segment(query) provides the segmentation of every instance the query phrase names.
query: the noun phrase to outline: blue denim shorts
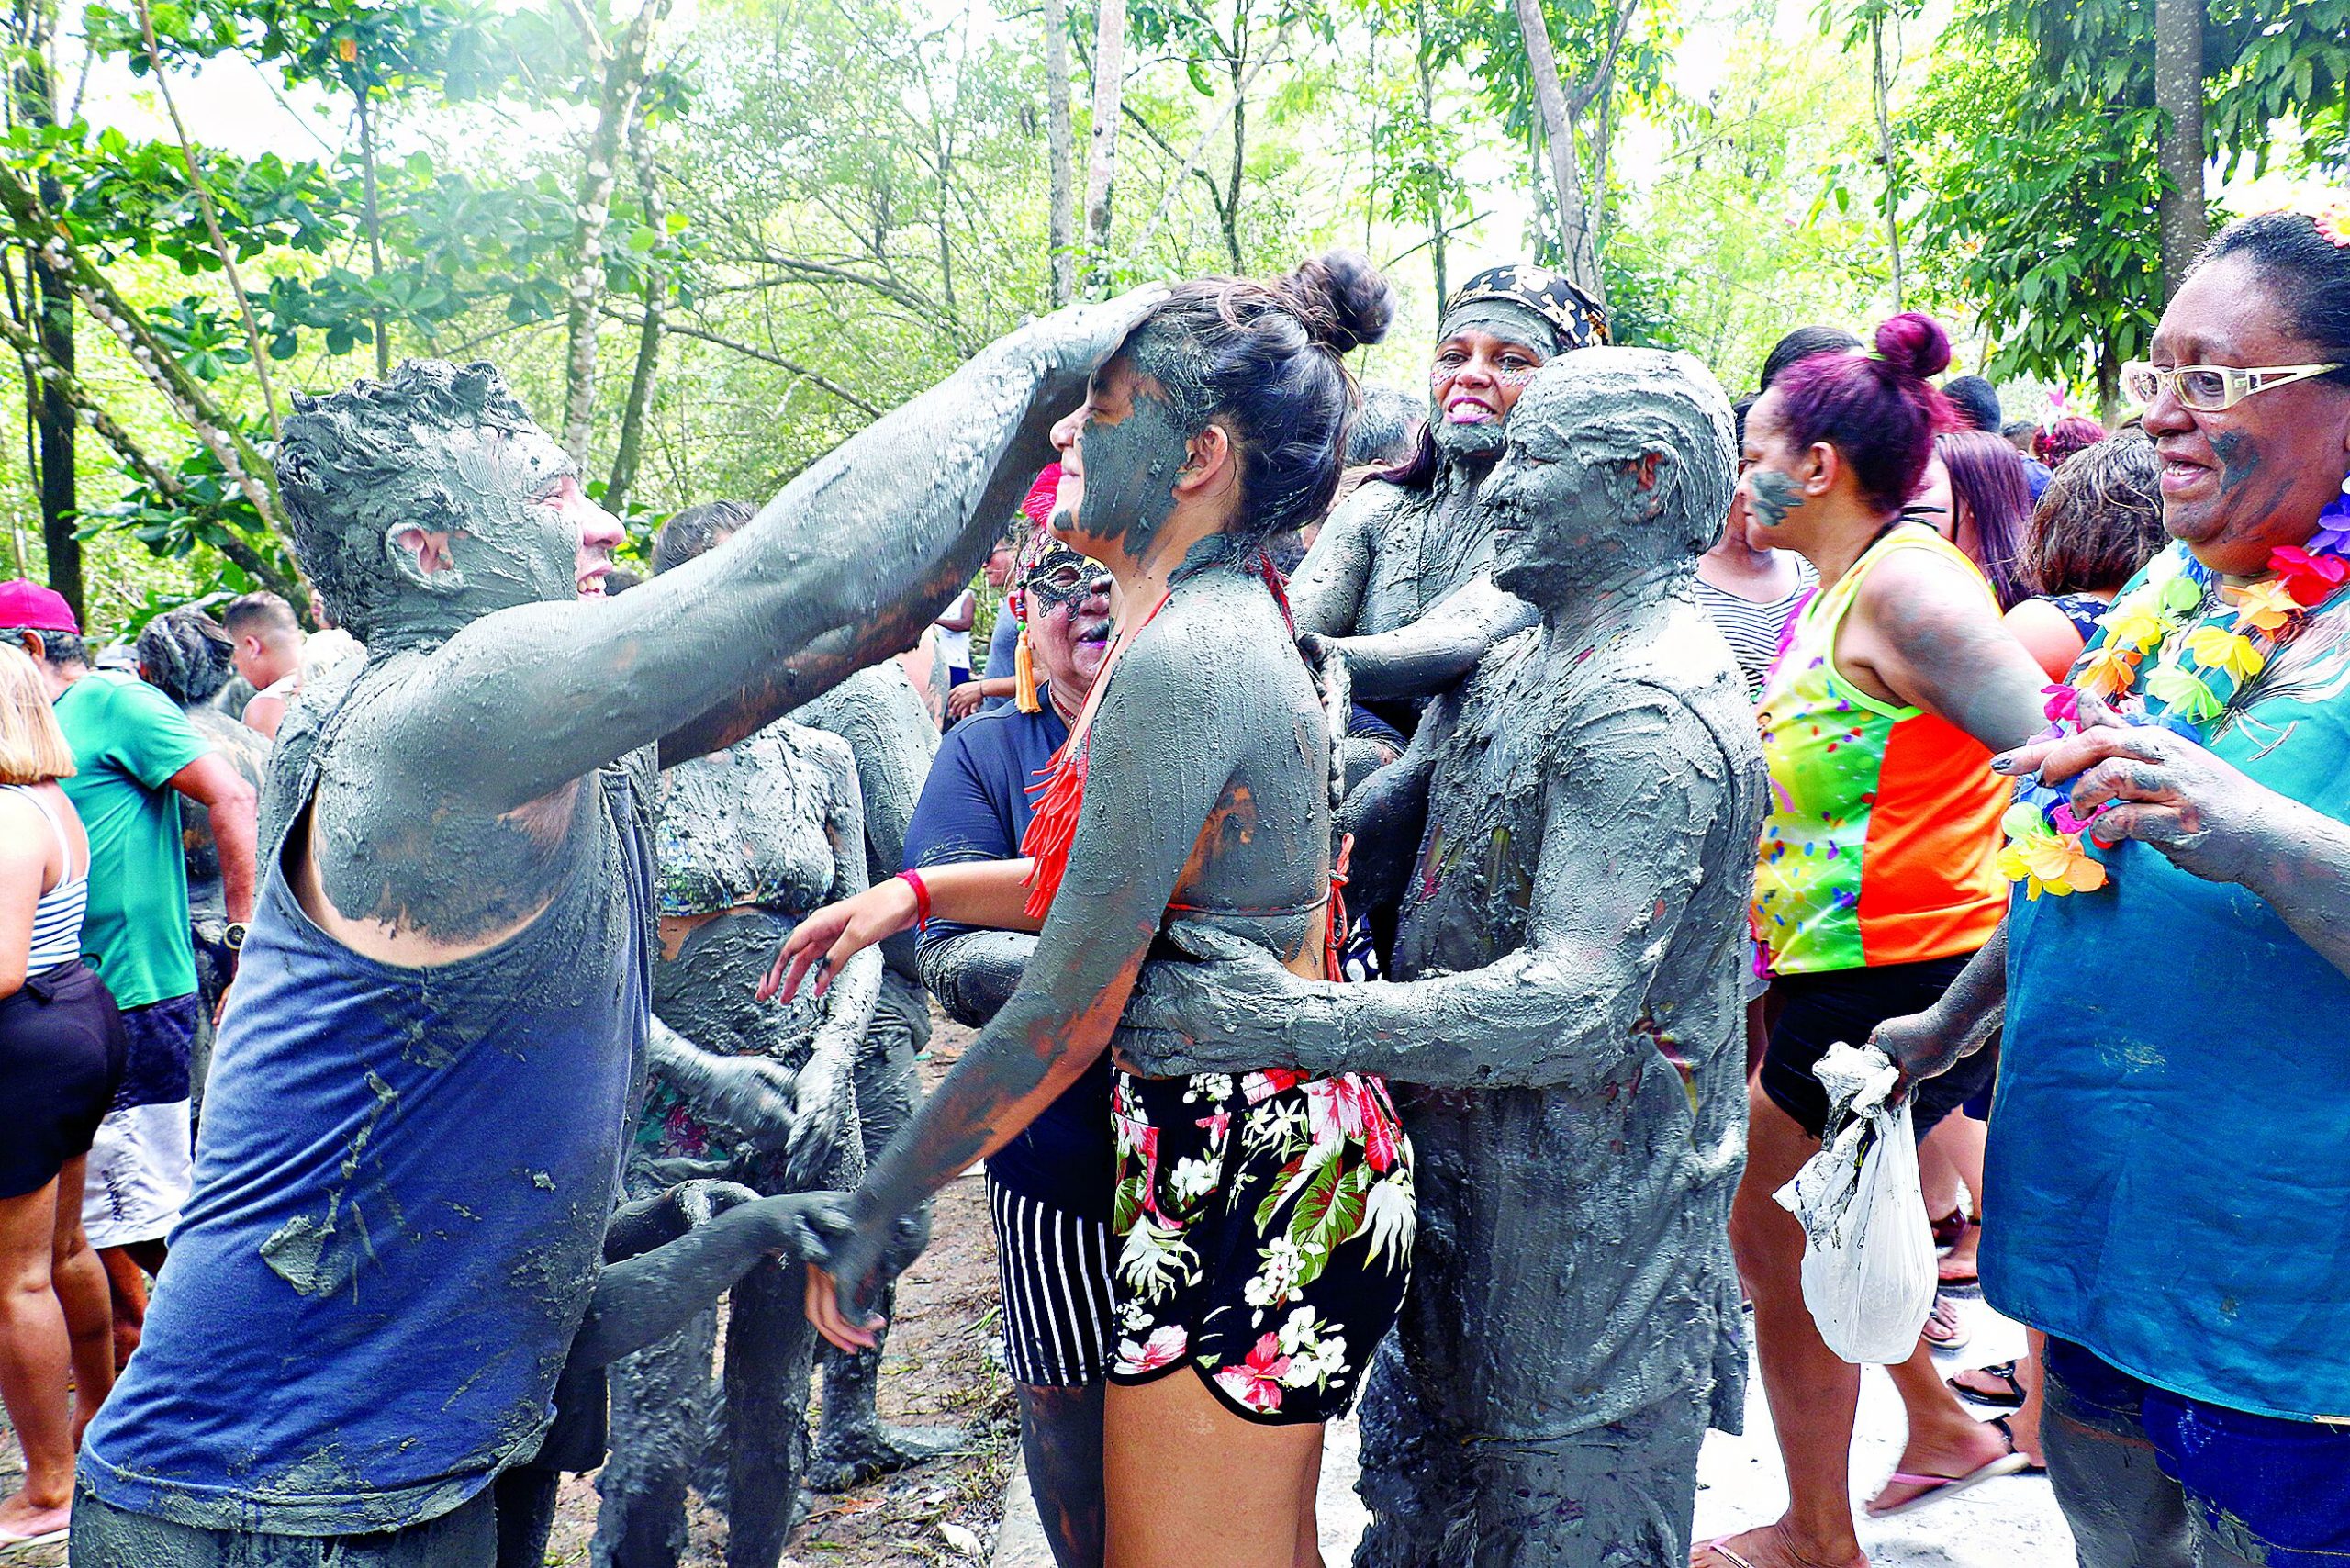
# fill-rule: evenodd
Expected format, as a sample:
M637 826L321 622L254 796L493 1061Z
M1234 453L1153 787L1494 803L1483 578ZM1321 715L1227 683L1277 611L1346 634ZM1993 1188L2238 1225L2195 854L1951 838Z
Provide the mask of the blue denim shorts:
M2153 1447L2162 1472L2177 1483L2201 1524L2242 1554L2277 1568L2340 1568L2350 1560L2350 1429L2326 1423L2284 1419L2233 1410L2154 1387L2114 1367L2083 1347L2051 1336L2047 1341L2045 1374L2062 1386L2065 1403L2123 1422L2134 1419Z

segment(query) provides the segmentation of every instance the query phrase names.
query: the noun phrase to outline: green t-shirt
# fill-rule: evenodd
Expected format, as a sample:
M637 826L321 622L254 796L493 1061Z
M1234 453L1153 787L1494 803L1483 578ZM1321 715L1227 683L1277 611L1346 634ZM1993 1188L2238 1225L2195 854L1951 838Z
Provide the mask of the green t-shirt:
M196 991L178 793L166 781L212 747L161 690L126 674L100 670L79 678L56 700L55 713L75 757L77 773L59 781L82 820L90 845L91 872L83 941L84 960L99 972L120 1007L135 1007Z

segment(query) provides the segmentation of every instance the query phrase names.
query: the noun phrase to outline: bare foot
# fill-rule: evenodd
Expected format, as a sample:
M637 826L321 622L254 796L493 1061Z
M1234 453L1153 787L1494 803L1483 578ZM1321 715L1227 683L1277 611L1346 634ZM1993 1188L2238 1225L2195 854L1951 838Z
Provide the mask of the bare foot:
M55 1536L68 1529L71 1514L71 1499L51 1506L40 1506L30 1502L26 1493L18 1492L0 1501L0 1549Z
M1690 1557L1691 1568L1868 1568L1868 1558L1855 1547L1848 1555L1806 1555L1790 1538L1785 1519L1770 1525L1695 1545Z
M1978 1282L1977 1256L1982 1235L1980 1225L1969 1223L1949 1251L1937 1261L1938 1281L1944 1284L1971 1284Z

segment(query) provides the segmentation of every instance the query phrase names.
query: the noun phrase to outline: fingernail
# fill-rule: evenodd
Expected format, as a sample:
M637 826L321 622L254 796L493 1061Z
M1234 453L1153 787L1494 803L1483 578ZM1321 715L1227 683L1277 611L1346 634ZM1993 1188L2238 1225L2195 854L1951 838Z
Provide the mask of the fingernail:
M1994 771L2003 774L2010 773L2016 765L2015 760L2011 756L2002 754L1992 758L1989 765Z

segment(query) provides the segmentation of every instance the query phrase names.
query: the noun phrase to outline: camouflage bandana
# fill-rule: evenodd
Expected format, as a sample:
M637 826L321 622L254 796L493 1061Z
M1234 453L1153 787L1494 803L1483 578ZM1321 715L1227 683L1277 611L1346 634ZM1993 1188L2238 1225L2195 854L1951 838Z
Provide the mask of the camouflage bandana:
M1557 353L1609 342L1605 308L1583 294L1564 274L1528 263L1492 267L1470 279L1446 305L1444 315L1447 319L1463 306L1486 300L1515 304L1541 317L1555 331Z

